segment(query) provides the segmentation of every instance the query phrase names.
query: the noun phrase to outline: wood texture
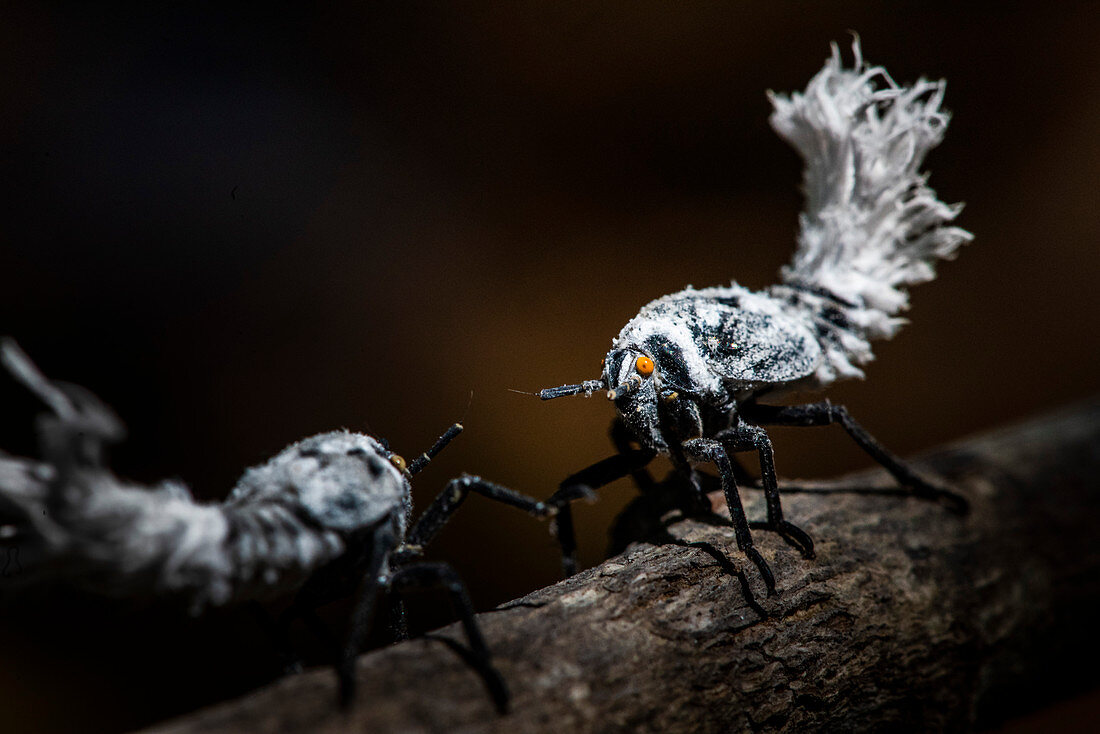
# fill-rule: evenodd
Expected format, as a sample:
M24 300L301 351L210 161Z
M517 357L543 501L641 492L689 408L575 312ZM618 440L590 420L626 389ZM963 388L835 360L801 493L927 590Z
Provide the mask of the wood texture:
M673 544L639 544L595 568L478 617L514 697L512 714L497 716L479 681L449 646L432 639L414 640L365 655L359 661L359 704L348 713L336 709L334 675L324 668L284 679L241 699L219 705L155 728L156 732L316 732L355 731L542 732L649 731L672 732L892 730L901 731L970 730L1031 709L1100 681L1094 661L1100 645L1096 612L1100 591L1100 551L1094 541L1100 506L1100 400L1026 424L946 447L917 462L921 470L941 476L970 499L973 511L962 519L931 503L891 494L889 478L876 470L838 482L805 485L785 496L786 515L815 537L819 557L808 562L771 532L755 531L756 541L775 572L779 593L771 598L725 527L693 521L676 521L668 532L686 541L707 541L722 549L746 577L767 617L746 601L742 581L723 570L708 552ZM745 491L750 517L763 511L758 491ZM439 634L459 639L453 625Z

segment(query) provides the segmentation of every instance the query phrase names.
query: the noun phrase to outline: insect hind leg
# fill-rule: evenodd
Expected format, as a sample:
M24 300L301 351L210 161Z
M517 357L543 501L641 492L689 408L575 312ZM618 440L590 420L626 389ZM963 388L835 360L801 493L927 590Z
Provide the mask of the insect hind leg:
M906 463L883 446L852 418L845 407L825 401L817 403L791 406L770 406L753 403L741 406L741 414L748 420L761 425L776 425L800 427L820 426L840 424L857 445L890 473L900 485L909 489L916 496L942 503L952 512L962 515L968 513L969 503L965 498L955 492L935 484L921 477Z

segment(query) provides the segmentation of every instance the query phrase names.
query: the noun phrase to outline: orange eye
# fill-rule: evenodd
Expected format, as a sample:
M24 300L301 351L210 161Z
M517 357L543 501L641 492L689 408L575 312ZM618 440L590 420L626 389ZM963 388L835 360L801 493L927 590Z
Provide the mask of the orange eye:
M406 463L402 456L396 454L392 454L389 458L390 462L400 471L405 471L406 467Z
M643 355L638 357L636 361L636 369L638 373L644 376L650 375L654 370L654 364L651 359Z

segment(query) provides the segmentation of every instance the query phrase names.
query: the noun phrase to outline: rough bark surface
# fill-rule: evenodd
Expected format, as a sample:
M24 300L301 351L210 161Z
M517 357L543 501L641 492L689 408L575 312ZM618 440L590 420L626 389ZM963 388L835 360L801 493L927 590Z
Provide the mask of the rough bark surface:
M775 572L779 594L766 598L758 574L736 548L729 528L692 521L675 522L669 531L680 539L712 542L744 571L766 617L746 601L742 581L723 570L711 555L690 546L642 544L584 573L478 617L514 697L512 714L497 716L478 679L447 645L425 638L364 655L359 662L360 697L351 712L337 709L332 670L313 670L162 726L157 732L538 732L649 731L674 732L900 730L969 730L1042 705L1100 680L1094 661L1100 645L1095 612L1100 593L1100 547L1093 541L1100 510L1100 400L1052 416L944 448L916 463L923 471L943 478L971 500L972 511L962 519L929 502L873 491L893 487L883 472L870 472L839 482L813 485L785 497L786 515L816 538L818 558L808 562L771 532L754 531L756 541ZM761 515L758 492L745 493L751 517ZM460 639L454 626L441 633Z

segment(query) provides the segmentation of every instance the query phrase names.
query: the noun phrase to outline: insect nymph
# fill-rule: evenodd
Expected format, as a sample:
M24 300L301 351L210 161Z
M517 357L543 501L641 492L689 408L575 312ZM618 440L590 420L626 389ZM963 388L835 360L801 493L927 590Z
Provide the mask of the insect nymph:
M508 702L507 686L492 664L463 583L448 564L420 562L424 549L471 491L542 517L554 514L545 504L471 475L454 478L413 523L410 479L463 430L456 423L426 452L408 464L381 439L344 430L318 434L291 445L264 464L247 470L224 503L197 503L182 483L165 482L150 488L117 478L103 462L104 445L121 439L124 429L111 410L87 390L45 378L12 340L0 340L0 364L52 409L38 420L43 462L0 455L0 545L18 545L26 572L13 579L6 591L20 584L65 584L108 596L131 599L171 598L187 605L194 614L212 607L293 596L294 600L274 629L278 643L285 640L286 626L298 616L313 622L316 606L357 593L348 634L337 664L341 700L349 703L354 693L354 663L370 625L379 591L443 588L463 625L471 653L466 658L483 679L497 707L504 711Z
M806 557L814 556L811 537L783 517L767 425L816 426L837 423L869 454L915 494L942 499L963 511L964 500L924 479L881 446L840 407L824 402L789 407L762 403L791 392L824 388L838 379L864 376L859 366L873 359L869 341L893 336L903 322L896 314L909 305L904 286L932 279L934 259L950 257L971 235L949 225L961 208L938 201L919 169L927 152L941 141L949 116L940 109L945 84L922 79L910 88L897 86L882 67L866 67L856 41L854 69L845 68L837 49L801 95L773 96L772 125L805 159L804 184L806 202L795 260L782 270L782 283L755 293L738 285L681 291L650 302L618 333L598 379L541 391L542 400L606 390L626 430L614 434L621 453L566 480L552 502L563 502L641 468L658 454L667 454L677 469L693 477L692 464L711 463L718 469L739 548L756 564L770 592L775 590L772 573L753 542L739 496L732 453L756 452L768 511L765 526L780 533ZM558 521L567 574L575 568L575 544L568 507L563 505ZM630 439L642 446L631 450Z

